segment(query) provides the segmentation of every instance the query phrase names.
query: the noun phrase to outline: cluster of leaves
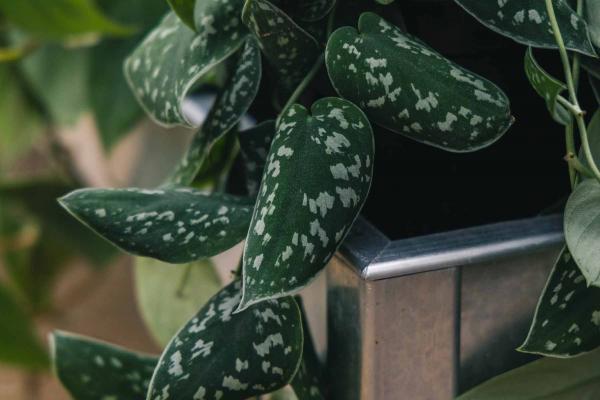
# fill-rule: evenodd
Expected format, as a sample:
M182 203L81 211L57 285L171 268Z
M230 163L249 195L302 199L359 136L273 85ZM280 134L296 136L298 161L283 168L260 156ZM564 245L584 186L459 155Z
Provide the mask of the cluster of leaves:
M194 127L183 105L196 86L217 68L225 68L227 77L203 125L198 129L187 153L164 184L154 189L83 189L61 198L60 203L77 218L124 251L172 263L191 263L216 255L245 239L244 251L236 281L222 289L171 338L159 359L141 356L86 339L57 334L54 341L54 360L59 377L75 398L243 399L272 392L290 383L300 399L327 397L298 303L292 298L322 271L346 236L366 199L373 176L374 148L373 124L416 141L451 152L470 152L486 147L499 139L513 123L507 97L496 85L449 60L418 39L372 11L380 9L375 3L347 0L292 1L280 0L171 0L172 8L125 61L125 76L140 105L160 125ZM598 346L600 317L594 306L600 271L594 262L599 184L594 177L595 163L573 85L573 71L567 71L569 100L560 96L566 85L549 76L535 61L531 48L526 54L526 71L535 89L544 97L553 118L572 133L575 122L581 131L586 164L568 147L574 190L566 210L566 235L570 253L563 253L542 298L525 350L556 356L575 355ZM576 11L564 0L506 0L495 2L455 0L487 27L531 47L558 49L565 58L570 49L576 68L587 63L592 76L596 62L598 2L580 0ZM246 172L246 195L199 191L193 184L217 142L230 133L238 139ZM240 119L256 102L263 76L269 76L274 109L267 118L251 129L240 130ZM298 103L301 96L326 69L332 89L312 100L310 108ZM158 284L154 296L160 296L162 288Z

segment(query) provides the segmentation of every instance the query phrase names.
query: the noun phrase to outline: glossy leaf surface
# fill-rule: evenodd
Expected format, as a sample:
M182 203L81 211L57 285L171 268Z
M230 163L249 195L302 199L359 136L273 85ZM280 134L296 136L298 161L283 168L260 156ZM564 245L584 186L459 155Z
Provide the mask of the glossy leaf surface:
M194 11L196 0L167 0L167 1L173 10L184 23L189 27L194 30L196 29L194 19Z
M262 180L263 172L272 141L275 135L276 127L274 119L257 125L252 128L239 133L239 138L241 153L244 159L246 176L246 185L249 196L256 197Z

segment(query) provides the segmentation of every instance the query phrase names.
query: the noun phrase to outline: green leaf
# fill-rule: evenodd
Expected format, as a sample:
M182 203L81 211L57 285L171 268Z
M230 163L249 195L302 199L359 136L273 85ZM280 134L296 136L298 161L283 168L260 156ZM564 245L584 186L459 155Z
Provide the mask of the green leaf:
M285 90L290 91L294 89L312 68L321 53L321 49L317 41L307 32L299 26L287 15L281 10L265 0L246 0L243 16L244 23L248 26L258 40L264 54L276 71L279 80Z
M182 102L192 87L211 69L235 52L243 43L247 35L240 21L241 4L239 0L203 0L196 9L197 33L189 28L172 12L167 15L156 29L151 32L141 44L125 62L125 75L134 94L147 113L158 123L165 126L183 125L193 126L182 111Z
M325 98L314 103L310 111L298 104L293 105L281 118L269 155L246 243L243 259L244 295L240 309L269 298L275 298L297 292L313 280L329 261L348 232L367 198L372 178L374 150L373 135L368 119L358 108L348 101L337 98Z
M470 0L454 0L489 29L508 37L520 43L534 47L555 49L557 46L549 20L545 2L541 0L512 0L492 1ZM592 56L596 54L590 39L586 22L571 8L566 0L553 0L554 9L565 44L568 49Z
M600 165L600 109L594 113L594 114L587 128L588 140L594 162L598 165ZM583 149L581 149L579 155L579 159L585 167L590 167L586 157ZM584 179L587 178L583 175L580 176Z
M30 34L46 39L58 39L68 36L96 33L115 35L123 35L131 33L131 29L110 20L101 12L92 0L17 0L0 0L0 11L9 21Z
M167 184L188 185L192 182L204 163L213 145L236 126L248 110L255 98L259 88L262 72L260 51L254 38L248 37L235 62L233 70L226 84L218 96L202 127L196 134L186 154L169 179Z
M296 373L301 359L303 342L302 324L298 306L292 298L262 302L243 312L232 315L241 298L241 285L238 280L223 289L175 336L162 355L151 382L148 394L148 399L163 398L186 399L219 398L231 400L242 400L257 395L271 392L286 385Z
M377 3L385 5L388 5L394 2L396 0L375 0Z
M600 370L598 366L600 362L600 352L596 351L587 355L571 359L561 359L547 358L539 360L496 377L458 397L457 400L571 400L597 399L600 392Z
M122 348L102 342L63 332L54 332L51 338L53 350L53 362L56 375L74 399L79 400L141 400L145 399L148 383L158 361L157 357L132 352Z
M361 107L372 122L420 142L454 152L465 152L478 150L496 141L505 133L512 123L508 99L502 91L492 83L449 61L428 47L406 35L399 29L373 13L363 13L360 18L358 31L351 27L342 27L332 34L327 46L326 62L330 78L338 93Z
M551 273L538 304L534 318L527 338L519 350L525 352L554 357L572 357L595 349L600 346L600 288L587 286L584 278L569 251L565 248L561 253Z
M239 133L239 138L241 153L244 160L245 168L246 185L249 196L256 197L259 189L271 144L276 131L275 120L270 120L259 124L254 127Z
M124 250L133 254L155 258L169 263L186 263L200 259L214 256L234 246L243 240L247 232L250 218L251 204L245 199L223 194L215 194L209 195L193 189L180 189L148 190L131 188L133 189L84 189L75 191L59 200L61 205L81 221L102 236Z
M206 260L184 265L173 265L147 258L136 258L135 267L136 294L139 308L146 325L159 345L163 348L185 323L218 292L221 286L219 278L211 261Z
M532 48L529 47L525 56L525 71L530 83L537 93L545 100L548 110L555 121L563 125L567 125L571 123L572 118L570 112L563 106L557 100L561 93L567 89L567 86L562 82L556 79L548 73L538 64L533 55Z
M597 47L600 47L600 2L593 0L585 0L584 3L585 17L588 24L589 32L592 43Z
M182 21L189 27L194 30L196 29L194 19L194 11L196 0L167 0L167 1L173 10Z
M33 324L28 315L14 299L11 293L4 286L0 285L0 362L18 366L34 370L43 369L48 366L48 358L46 352L37 339Z
M291 16L305 22L312 22L324 19L331 11L336 4L336 0L273 0L271 3L287 13Z
M590 179L582 182L575 188L568 201L565 209L564 220L565 236L569 250L583 274L589 286L600 286L600 264L597 262L600 257L600 248L598 244L600 240L600 184L595 180Z

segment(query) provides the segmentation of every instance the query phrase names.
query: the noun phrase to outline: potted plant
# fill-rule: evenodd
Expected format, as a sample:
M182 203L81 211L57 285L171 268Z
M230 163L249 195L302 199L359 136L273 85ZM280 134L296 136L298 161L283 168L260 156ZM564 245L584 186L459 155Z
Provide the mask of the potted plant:
M175 333L160 357L142 355L89 339L62 333L53 335L53 362L59 378L75 398L242 399L269 394L291 383L297 398L451 398L488 378L528 360L490 353L488 343L499 353L516 345L515 337L523 334L522 321L530 314L562 239L558 217L552 216L392 242L364 222L354 224L378 175L375 146L390 137L409 139L407 175L419 177L422 171L461 166L458 158L494 145L514 123L508 97L498 85L460 65L411 33L410 3L347 1L306 2L251 0L170 1L172 9L129 56L123 67L130 88L146 112L159 124L194 126L184 109L185 98L218 67L226 77L207 117L178 166L162 185L155 188L81 189L61 198L60 203L73 215L124 251L174 264L192 263L215 255L245 240L244 250L233 279ZM597 348L597 334L595 240L595 203L600 175L595 158L596 118L588 125L577 91L583 65L595 88L598 9L595 2L578 1L573 8L564 0L482 2L461 0L455 2L489 29L527 46L556 49L562 62L565 84L541 68L531 48L525 51L525 75L546 104L552 120L565 126L567 174L573 191L566 206L564 223L566 242L541 297L522 351L556 357L572 357ZM331 260L329 291L329 364L323 373L299 300L293 296L313 282ZM207 191L196 178L225 137L237 137L244 183L221 180ZM403 237L449 229L434 219L415 221L393 235ZM565 373L562 381L549 383L551 393L581 390L582 379ZM497 383L511 382L505 377L463 395L490 399ZM396 208L414 189L397 173ZM239 129L240 119L249 111L259 122L250 129ZM469 185L485 185L493 175L472 173ZM588 356L559 364L565 370L591 360ZM539 159L530 154L531 163L518 164L519 173ZM575 130L580 134L581 154L575 148ZM528 367L542 371L547 362ZM442 150L452 155L442 163ZM364 214L377 215L369 205Z

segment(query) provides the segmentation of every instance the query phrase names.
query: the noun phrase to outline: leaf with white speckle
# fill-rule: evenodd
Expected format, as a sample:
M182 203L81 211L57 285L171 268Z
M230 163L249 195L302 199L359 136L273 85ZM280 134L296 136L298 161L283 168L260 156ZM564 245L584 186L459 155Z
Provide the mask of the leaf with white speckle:
M282 115L269 155L246 243L243 260L244 296L241 309L265 299L283 296L297 292L315 278L329 261L348 232L367 198L372 178L374 153L373 134L368 120L362 111L348 101L337 98L324 98L313 104L311 111L296 103Z
M527 338L519 350L524 352L539 354L552 357L573 357L600 347L600 287L587 287L585 279L566 247L561 253L552 271L539 301L535 315Z
M541 0L503 0L493 1L471 0L454 0L461 6L489 29L508 37L520 43L535 47L556 49L557 47L548 16L545 1ZM591 43L586 22L571 8L566 0L553 0L553 3L559 26L567 48L584 54L595 55L595 51Z
M213 145L236 126L248 110L255 98L259 88L262 73L260 49L254 38L248 37L243 48L239 52L237 59L233 66L230 77L215 101L203 125L196 134L185 156L168 180L167 185L187 185L191 184L204 163Z
M262 179L263 173L267 158L276 129L275 120L270 120L259 124L254 127L239 133L239 140L241 153L244 160L245 168L247 190L250 196L256 197Z
M358 30L352 27L341 27L330 36L326 52L326 62L330 78L337 92L363 109L372 122L417 141L453 152L463 152L474 151L492 144L506 132L512 123L509 102L506 96L497 86L481 77L453 63L373 13L365 13L360 16Z
M130 188L131 189L84 189L75 191L60 199L60 203L72 214L102 236L124 250L137 255L155 258L169 263L185 263L216 255L234 246L243 240L247 232L252 210L251 202L247 199L223 194L208 195L200 191L192 189L178 189L150 190Z
M314 65L321 52L321 48L315 39L307 32L299 26L287 15L280 9L265 0L246 0L243 19L258 40L264 54L276 71L281 84L285 90L291 91L298 85Z
M212 399L243 400L257 395L269 393L288 384L298 369L302 355L303 337L301 317L299 309L293 298L266 301L240 313L233 314L241 298L241 285L238 280L223 289L187 323L173 339L163 353L150 385L147 399Z
M102 342L63 332L55 332L52 336L52 353L55 372L62 384L75 400L141 400L145 398L150 379L158 361L158 357L135 353L119 347Z
M285 11L291 16L305 22L312 22L322 20L328 15L335 5L336 0L273 0L271 3Z
M567 125L571 123L572 118L570 112L563 106L559 103L557 99L560 94L567 89L566 85L549 74L539 65L533 55L532 49L530 46L526 52L524 65L526 74L530 83L535 90L546 102L548 110L555 121L563 125Z
M193 126L182 111L182 103L185 97L194 84L211 69L234 53L243 43L247 35L247 30L241 22L239 15L241 11L241 0L204 0L198 4L195 15L198 32L194 32L181 21L174 12L168 13L159 26L150 33L125 62L125 75L134 94L147 113L158 123L165 126L183 125Z

